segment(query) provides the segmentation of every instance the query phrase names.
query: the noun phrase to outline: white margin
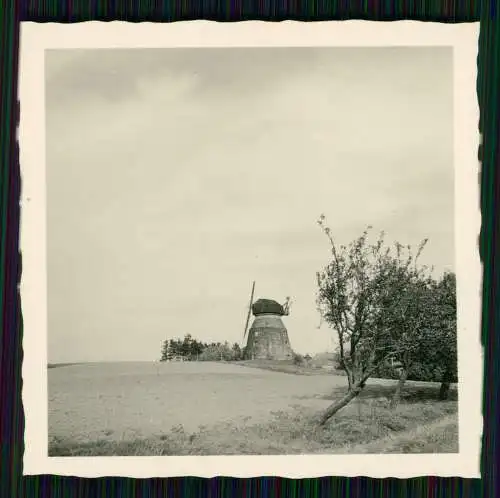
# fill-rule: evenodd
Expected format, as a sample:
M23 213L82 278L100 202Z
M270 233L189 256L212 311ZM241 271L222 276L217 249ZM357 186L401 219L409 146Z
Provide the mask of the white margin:
M22 398L25 415L25 434L24 475L49 474L89 477L108 476L150 477L191 476L210 477L222 475L235 477L278 476L297 478L335 475L408 478L421 475L479 477L482 425L482 348L480 342L481 284L482 269L479 257L478 242L480 219L477 152L479 141L478 123L479 113L476 90L479 23L458 24L424 23L409 21L385 23L354 21L307 23L295 22L269 23L253 21L234 23L218 23L207 21L191 21L169 24L111 22L107 23L89 22L71 25L22 23L20 59L20 157L22 181L21 208L21 247L23 262L21 282L21 300L24 325L24 349ZM458 454L245 456L123 457L47 457L48 433L46 268L44 58L45 49L97 48L232 47L237 46L335 46L340 47L369 46L452 46L454 50L454 149L455 179L455 237L458 296L459 418L460 433Z

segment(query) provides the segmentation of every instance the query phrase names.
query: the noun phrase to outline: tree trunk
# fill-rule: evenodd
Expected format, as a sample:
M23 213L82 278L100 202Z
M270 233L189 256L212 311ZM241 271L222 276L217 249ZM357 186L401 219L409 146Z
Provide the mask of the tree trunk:
M449 395L451 379L451 371L450 373L448 369L444 374L440 388L439 395L439 399L442 401L447 400Z
M351 392L353 388L353 383L352 376L351 372L346 370L348 382L348 392Z
M323 414L319 422L320 426L325 424L331 417L348 404L361 393L365 386L367 381L370 377L377 369L390 355L389 354L380 359L380 360L365 371L362 377L359 381L352 385L352 387L344 397L337 402L330 405ZM352 368L351 372L358 371L353 369Z
M353 385L353 381L352 377L353 377L352 371L346 364L344 359L340 359L340 364L346 374L347 379L348 383L348 391L349 393L352 389Z
M390 403L390 407L391 409L395 409L398 405L400 401L401 397L402 390L407 379L408 371L406 368L402 368L397 386Z
M325 425L327 421L341 409L351 402L355 398L360 394L363 389L365 385L365 381L362 381L351 388L347 394L337 402L333 403L326 409L321 418L319 424L321 425Z

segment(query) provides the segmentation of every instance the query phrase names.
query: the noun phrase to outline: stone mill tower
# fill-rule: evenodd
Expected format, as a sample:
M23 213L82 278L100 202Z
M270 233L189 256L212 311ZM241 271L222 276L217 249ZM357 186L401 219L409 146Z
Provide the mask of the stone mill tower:
M288 302L283 306L274 300L266 299L260 299L251 305L252 313L255 317L248 333L248 339L245 351L245 359L258 359L289 360L293 358L293 353L288 336L287 330L283 322L282 317L288 314Z

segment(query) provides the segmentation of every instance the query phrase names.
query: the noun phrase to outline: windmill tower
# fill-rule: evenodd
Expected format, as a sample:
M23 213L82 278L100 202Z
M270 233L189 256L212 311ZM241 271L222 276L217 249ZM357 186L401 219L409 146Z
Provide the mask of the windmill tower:
M253 303L253 298L255 286L255 282L253 283L250 304L245 328L244 339L245 339L251 312L255 318L248 332L248 339L246 343L245 354L245 359L259 359L288 360L293 358L293 353L288 336L287 330L283 322L282 317L289 314L290 298L287 299L284 305L269 299L260 299Z

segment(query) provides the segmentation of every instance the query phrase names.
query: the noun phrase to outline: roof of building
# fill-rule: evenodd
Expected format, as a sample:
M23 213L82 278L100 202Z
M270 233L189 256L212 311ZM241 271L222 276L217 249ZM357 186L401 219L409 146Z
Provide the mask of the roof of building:
M277 302L278 301L267 299L258 299L252 306L252 313L256 316L262 314L271 314L284 315L285 313L282 305Z

